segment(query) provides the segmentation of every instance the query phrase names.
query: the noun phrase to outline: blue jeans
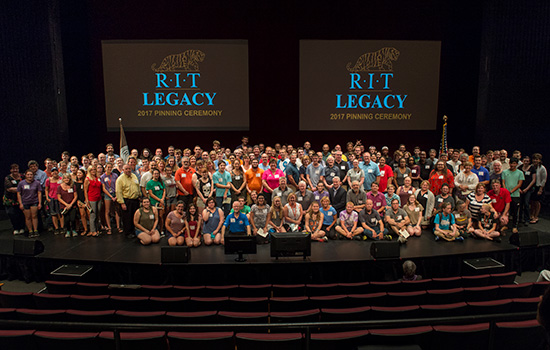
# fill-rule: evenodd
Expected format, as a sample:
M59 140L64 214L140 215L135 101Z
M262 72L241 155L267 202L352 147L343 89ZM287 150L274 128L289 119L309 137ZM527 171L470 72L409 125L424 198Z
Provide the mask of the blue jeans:
M216 205L218 208L222 209L223 212L225 217L226 217L229 215L230 211L230 205L228 204L223 204L223 197L215 197Z

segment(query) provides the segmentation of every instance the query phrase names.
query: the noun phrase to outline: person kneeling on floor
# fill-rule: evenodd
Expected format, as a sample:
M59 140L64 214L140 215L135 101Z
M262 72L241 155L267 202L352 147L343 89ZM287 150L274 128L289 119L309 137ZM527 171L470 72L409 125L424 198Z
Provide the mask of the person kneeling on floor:
M136 228L136 235L142 245L148 245L152 243L158 243L160 239L160 234L157 229L158 221L158 216L157 209L151 205L149 198L144 198L142 201L142 206L135 212L134 217L134 224Z

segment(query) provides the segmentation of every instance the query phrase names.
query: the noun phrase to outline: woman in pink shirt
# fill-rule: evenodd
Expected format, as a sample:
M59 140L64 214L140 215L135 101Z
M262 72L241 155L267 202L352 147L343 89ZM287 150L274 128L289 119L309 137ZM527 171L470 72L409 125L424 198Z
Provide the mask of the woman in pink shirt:
M271 202L270 200L272 193L279 185L279 179L285 176L282 170L277 168L277 159L271 159L269 163L269 167L262 175L262 180L264 192L268 194L266 197L266 201ZM270 204L272 203L267 203Z

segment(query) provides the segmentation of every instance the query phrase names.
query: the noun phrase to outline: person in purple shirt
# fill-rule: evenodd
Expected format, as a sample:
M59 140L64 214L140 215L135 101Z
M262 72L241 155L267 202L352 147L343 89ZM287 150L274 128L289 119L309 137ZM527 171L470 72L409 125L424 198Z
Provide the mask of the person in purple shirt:
M29 238L38 237L38 212L41 208L42 196L42 187L39 181L35 180L35 176L33 171L30 169L25 172L25 179L19 182L17 189L17 194L20 207L24 214L26 223L29 233Z

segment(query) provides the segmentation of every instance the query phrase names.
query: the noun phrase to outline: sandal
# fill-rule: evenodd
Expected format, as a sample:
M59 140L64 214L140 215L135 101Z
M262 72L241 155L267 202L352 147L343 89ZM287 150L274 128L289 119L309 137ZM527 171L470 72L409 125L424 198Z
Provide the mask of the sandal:
M81 236L86 236L87 235L87 231L82 231L81 234Z
M85 235L88 237L93 236L93 233L91 232L89 232Z
M539 220L538 218L536 219L529 220L531 221L528 223L533 224L537 224Z
M112 228L107 228L106 231L107 234L110 235L112 234L111 229Z
M98 237L99 235L99 233L98 232L94 232L94 233L90 235L93 237Z
M123 233L123 229L121 228L117 228L118 233L121 234Z

